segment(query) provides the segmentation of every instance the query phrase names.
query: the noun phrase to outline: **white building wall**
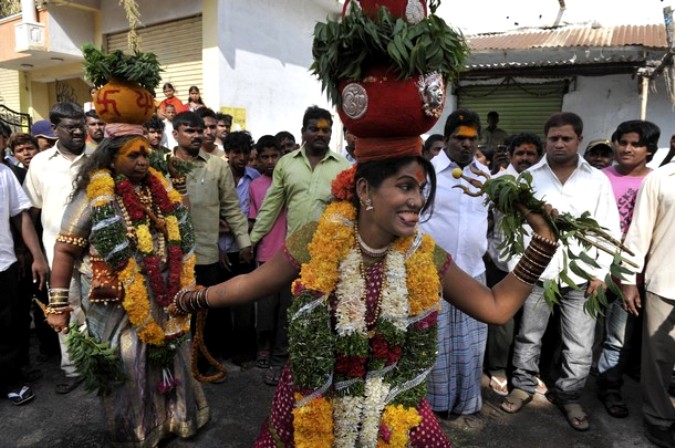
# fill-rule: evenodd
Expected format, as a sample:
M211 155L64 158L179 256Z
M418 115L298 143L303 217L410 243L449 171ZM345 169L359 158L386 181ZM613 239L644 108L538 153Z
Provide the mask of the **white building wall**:
M299 142L303 113L308 106L315 105L334 111L321 90L320 82L307 71L313 61L311 52L313 28L317 21L325 21L330 12L321 3L302 0L218 0L218 18L220 29L218 40L219 56L220 106L242 107L246 109L247 129L257 138L265 134L274 134L282 130L289 130ZM341 129L336 125L333 130L332 149L339 144Z
M638 80L628 75L613 75L600 77L577 77L575 89L563 97L563 110L579 114L584 122L584 139L583 148L592 140L604 138L610 138L617 125L623 121L640 118L641 95ZM661 136L658 147L669 147L670 137L675 131L675 114L666 93L663 77L659 77L656 84L657 91L649 93L646 119L658 125L661 130Z
M52 52L69 54L80 57L82 53L80 48L83 43L95 41L95 24L91 13L74 8L66 7L54 7L49 9L49 45Z

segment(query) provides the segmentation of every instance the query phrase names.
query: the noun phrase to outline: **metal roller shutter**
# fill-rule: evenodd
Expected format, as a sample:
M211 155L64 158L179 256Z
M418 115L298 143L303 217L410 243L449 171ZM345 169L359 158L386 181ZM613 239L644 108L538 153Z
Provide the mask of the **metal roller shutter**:
M461 86L457 89L458 107L472 110L479 114L482 126L487 126L487 113L493 110L498 112L500 116L499 127L511 134L516 134L522 132L532 132L543 138L544 123L550 115L561 111L563 98L567 88L567 81L558 81L549 83L537 84L516 84L512 82L498 85L475 85Z
M160 89L164 83L171 82L177 91L176 96L186 104L188 97L188 90L191 85L197 85L203 92L202 59L202 17L201 15L156 25L149 26L136 30L141 37L141 50L155 53L163 69L161 82L157 92L157 100L165 99ZM106 43L108 51L119 50L128 51L127 38L127 32L110 34L106 36Z

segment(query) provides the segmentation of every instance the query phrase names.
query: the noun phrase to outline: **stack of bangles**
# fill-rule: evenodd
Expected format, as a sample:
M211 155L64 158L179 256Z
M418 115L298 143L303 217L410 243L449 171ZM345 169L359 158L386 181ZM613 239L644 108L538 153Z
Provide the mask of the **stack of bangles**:
M195 313L200 310L209 308L208 296L209 288L191 290L187 289L182 289L174 296L173 303L177 311L182 314L188 314Z
M50 288L49 291L49 303L46 308L45 314L63 314L69 306L68 298L69 300L69 289L61 288Z
M171 177L170 179L173 187L176 191L182 195L187 195L186 177Z
M518 263L511 273L522 282L529 285L534 285L538 280L555 254L558 247L558 243L554 241L545 238L533 232L533 234L531 242Z

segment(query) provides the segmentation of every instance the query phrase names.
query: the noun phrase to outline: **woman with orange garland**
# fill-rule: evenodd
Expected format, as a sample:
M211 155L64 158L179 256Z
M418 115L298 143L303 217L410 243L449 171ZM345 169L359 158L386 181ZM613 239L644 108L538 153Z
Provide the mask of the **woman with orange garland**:
M182 437L192 436L209 419L209 410L201 386L192 378L190 367L189 318L170 316L165 310L178 290L194 286L194 237L190 218L181 196L160 173L149 166L150 143L141 135L129 135L104 140L80 170L71 202L67 207L56 246L51 278L50 301L46 311L49 324L57 331L67 331L69 284L74 267L82 273L82 306L86 314L87 334L97 343L107 343L112 348L122 375L112 384L91 371L84 371L85 385L103 394L102 403L112 442L128 446L151 447L172 433Z
M279 382L270 416L262 428L256 447L292 446L301 447L412 447L451 446L426 401L426 377L434 363L440 294L463 311L482 321L499 324L507 321L522 304L557 248L554 234L542 216L522 209L536 236L522 259L526 260L490 291L452 263L452 257L416 228L421 215L432 207L435 190L435 173L429 162L421 156L421 139L392 154L392 150L369 155L357 149L358 165L343 173L332 183L335 201L328 206L318 223L310 223L288 238L284 250L254 272L205 289L181 290L175 297L170 311L180 315L209 307L221 307L251 301L274 292L293 279L294 302L289 312L290 361Z

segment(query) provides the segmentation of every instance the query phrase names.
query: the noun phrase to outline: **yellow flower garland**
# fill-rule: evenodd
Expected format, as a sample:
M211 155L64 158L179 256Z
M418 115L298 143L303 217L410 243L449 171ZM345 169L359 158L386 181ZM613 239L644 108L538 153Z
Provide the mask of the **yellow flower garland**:
M150 300L145 280L135 259L131 257L127 264L117 275L124 288L124 298L122 304L132 325L136 328L139 339L148 344L156 346L163 346L166 341L167 334L151 315L150 308ZM91 201L97 200L92 206L102 206L114 201L115 193L115 183L109 170L103 169L95 172L86 188L87 198ZM182 288L194 286L195 282L194 271L196 255L192 254L183 260L180 282ZM146 253L152 252L153 248L152 237L146 225L142 225L135 228L139 251ZM187 315L168 319L173 332L177 329L183 332L189 331L190 321ZM166 189L169 183L155 170L150 168L150 175L155 175ZM181 196L173 190L169 190L169 199L173 202L182 202ZM180 239L176 218L172 216L173 221L170 227L177 226L169 230L178 233ZM172 192L177 194L172 196Z
M323 292L327 296L335 290L340 275L338 269L342 260L356 244L353 227L346 225L346 221L354 223L356 219L356 209L351 203L344 201L331 203L323 213L311 242L308 247L311 258L309 262L302 265L299 282L307 289ZM434 243L431 237L424 235L419 248L405 261L406 271L406 283L409 295L409 316L416 316L440 305L440 283L434 260ZM332 404L327 397L319 397L300 407L293 410L294 422L294 440L297 447L331 447L333 443L333 413ZM391 437L388 443L379 438L378 446L392 446L403 447L407 446L410 430L419 425L421 418L416 408L406 408L401 405L386 405L381 422L391 430ZM392 248L405 254L411 247L415 237L397 238ZM296 402L303 400L303 395L295 393Z
M332 404L330 399L326 397L320 397L313 400L304 406L293 409L294 425L294 436L296 448L329 448L333 446L334 437L333 433ZM296 401L301 400L303 395L296 393L295 396Z
M390 432L390 437L388 443L380 438L377 445L378 448L390 447L395 448L406 448L408 445L408 435L410 430L420 424L422 419L415 408L406 408L400 404L395 406L387 406L382 416L382 424L386 426Z

